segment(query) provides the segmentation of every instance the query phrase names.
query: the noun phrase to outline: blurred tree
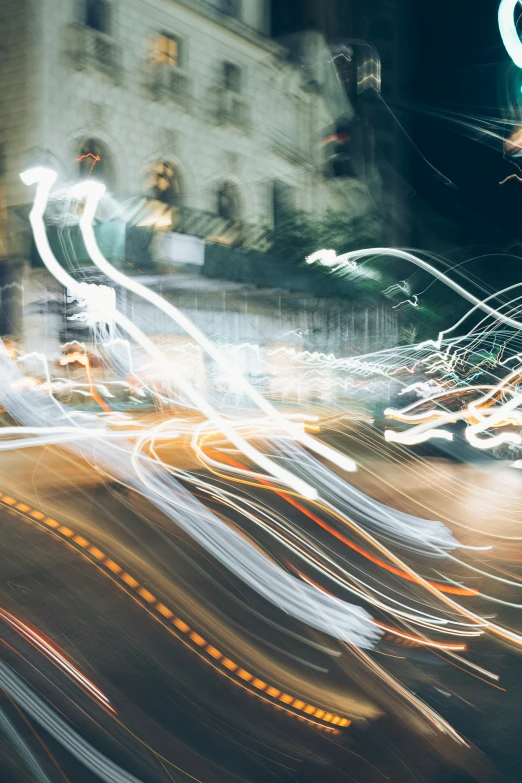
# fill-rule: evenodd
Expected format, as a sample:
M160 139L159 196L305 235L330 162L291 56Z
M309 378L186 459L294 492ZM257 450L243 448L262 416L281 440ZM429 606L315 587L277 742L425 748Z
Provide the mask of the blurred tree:
M313 217L303 211L296 211L283 217L273 230L268 230L270 252L288 268L308 268L311 274L322 277L334 274L330 269L319 265L307 267L306 258L320 249L332 249L339 255L354 250L378 246L381 240L379 219L376 213L366 213L348 219L345 212L329 210L323 216ZM365 261L364 272L349 273L350 286L356 296L377 296L393 281L385 267L373 272L371 263ZM341 272L336 272L340 279L344 277Z
M281 218L275 229L269 231L271 251L286 263L298 265L304 263L306 257L322 248L335 250L338 255L361 248L378 246L380 239L380 223L376 213L366 213L349 219L344 212L329 210L322 216L315 218L302 211L296 211Z
M382 246L381 222L377 213L368 212L349 218L345 212L331 210L316 218L297 210L283 217L273 230L267 230L271 253L288 272L306 269L317 281L319 291L326 276L334 276L339 280L338 291L339 295L365 302L370 306L386 298L390 307L400 307L401 343L412 344L430 338L436 338L439 332L455 322L468 308L467 303L441 283L436 283L428 273L415 271L410 262L396 258L377 256L362 260L355 271L349 271L345 274L317 264L311 267L306 264L306 258L320 249L333 249L339 256L349 251ZM415 287L408 293L395 284L413 278ZM389 287L396 289L392 295L385 294ZM430 258L430 262L437 264L436 259ZM419 296L413 296L417 290ZM412 271L417 277L412 278Z

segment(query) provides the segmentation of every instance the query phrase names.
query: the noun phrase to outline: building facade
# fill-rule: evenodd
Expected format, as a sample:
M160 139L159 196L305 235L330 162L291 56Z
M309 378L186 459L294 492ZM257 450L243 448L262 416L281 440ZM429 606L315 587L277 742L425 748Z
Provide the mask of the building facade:
M354 181L352 205L346 193L322 175L320 141L335 120L324 99L321 84L302 67L289 64L286 50L269 38L269 3L264 0L25 0L7 0L2 4L4 40L0 73L0 140L3 162L2 179L8 207L27 203L29 195L19 180L20 169L36 163L54 166L63 183L91 173L102 178L118 199L156 191L164 202L250 223L273 224L279 210L292 206L316 213L329 207L363 209L361 183Z
M339 123L353 119L353 109L320 35L288 48L270 37L270 2L264 0L4 0L1 10L4 41L0 63L0 157L2 285L2 332L17 335L27 350L51 350L64 336L55 295L43 269L36 272L27 216L33 193L20 182L19 172L33 165L46 165L58 171L57 187L68 185L85 176L101 179L115 201L134 203L132 228L165 238L165 233L188 234L207 242L259 248L259 237L297 209L317 216L329 209L344 210L351 221L372 209L373 191L368 178L357 171L335 172L323 140L338 136ZM294 319L289 340L300 344L299 321ZM128 241L105 250L127 257ZM266 336L270 342L277 338L277 329ZM221 318L222 323L236 323L238 318ZM149 332L161 327L149 320ZM165 267L154 270L157 282Z

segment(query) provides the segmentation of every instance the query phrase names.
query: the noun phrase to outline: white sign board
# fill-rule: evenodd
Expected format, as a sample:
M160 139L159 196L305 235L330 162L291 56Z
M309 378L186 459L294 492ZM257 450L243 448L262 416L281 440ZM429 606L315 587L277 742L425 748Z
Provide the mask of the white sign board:
M162 253L166 262L173 264L191 264L203 266L204 262L204 253L205 245L204 240L193 236L180 234L171 232L167 232L164 236L162 246Z

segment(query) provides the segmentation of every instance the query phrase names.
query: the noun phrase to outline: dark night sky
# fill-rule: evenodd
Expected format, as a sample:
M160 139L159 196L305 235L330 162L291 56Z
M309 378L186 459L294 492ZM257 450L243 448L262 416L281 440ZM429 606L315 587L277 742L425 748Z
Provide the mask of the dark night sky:
M511 162L503 159L501 142L485 145L478 134L476 140L464 135L458 125L436 116L438 110L449 110L467 120L476 116L498 118L505 116L509 98L517 100L516 90L522 82L522 72L517 76L501 41L497 20L498 0L481 0L475 4L463 0L437 0L437 3L415 3L417 38L414 51L417 64L410 103L406 98L414 139L429 160L456 184L457 190L453 191L434 179L425 165L416 167L415 185L419 192L449 216L455 217L461 228L463 241L474 243L487 242L499 247L520 236L520 225L522 214L522 183L512 181L500 187L499 180L517 171Z
M405 82L402 100L403 116L414 140L424 155L457 186L453 191L436 178L411 148L411 171L407 176L419 200L424 200L455 223L457 241L466 245L490 245L500 249L508 246L522 235L522 182L511 181L501 187L498 181L517 171L512 163L503 159L501 141L487 147L476 133L478 141L463 134L457 125L440 117L440 110L451 110L466 120L477 115L501 118L508 106L508 97L522 99L516 79L522 84L522 70L518 78L502 43L497 24L498 0L437 0L431 3L420 0L397 0L409 7L411 23L406 57L411 69L411 84ZM352 35L350 17L348 6L354 7L350 0L340 4L337 0L274 0L275 33L301 28L314 13L331 26L332 14L339 17L339 34ZM352 0L371 17L377 0Z

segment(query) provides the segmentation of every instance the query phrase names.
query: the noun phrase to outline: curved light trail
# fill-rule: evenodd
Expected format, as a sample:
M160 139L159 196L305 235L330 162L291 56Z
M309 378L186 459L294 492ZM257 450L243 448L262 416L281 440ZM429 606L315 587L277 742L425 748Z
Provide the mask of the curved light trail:
M283 347L272 348L249 344L217 346L176 306L109 263L98 246L92 225L105 187L87 179L67 193L81 204L80 228L89 257L110 283L102 289L79 282L57 262L49 243L44 216L57 175L41 167L20 175L27 185L37 185L30 220L38 251L49 272L77 301L80 317L94 333L106 374L96 378L86 346L68 345L59 366L76 366L83 382L55 378L45 357L16 356L4 345L0 351L0 403L19 424L0 428L0 452L58 446L74 460L83 459L105 480L126 487L160 513L166 530L179 530L227 573L298 625L330 637L327 647L335 644L387 688L432 729L465 743L458 731L376 662L387 643L410 645L438 655L492 684L499 679L468 657L479 640L487 635L521 648L522 634L486 613L483 605L520 607L520 600L506 602L494 592L501 581L522 590L522 580L477 566L477 556L491 548L474 541L461 544L442 518L405 512L377 500L355 484L355 461L334 446L340 441L321 434L325 422L333 433L344 417L333 409L285 415L246 380L233 356L245 350L267 365L275 356L299 363L302 382L314 386L314 373L330 372L330 386L346 389L362 383L366 394L375 382L401 384L403 394L420 396L400 409L390 406L384 415L395 424L382 435L358 433L362 455L379 443L391 466L399 444L412 446L434 439L455 445L452 425L462 421L467 442L480 450L522 442L518 431L522 426L522 375L517 366L507 377L475 385L473 357L479 346L499 339L519 345L509 330L522 330L515 300L497 310L488 303L494 295L479 299L431 264L406 251L374 247L337 256L334 251L319 251L306 261L323 263L334 272L353 271L361 259L383 255L408 261L441 282L474 306L457 325L477 309L486 314L483 322L465 338L443 339L452 329L440 332L438 340L349 357ZM222 651L222 643L173 611L153 582L142 582L87 537L51 517L32 518L81 549L212 668L251 693L324 729L345 728L356 715L328 712L292 689L273 684L265 672ZM177 351L164 352L116 307L115 285L164 313L191 342ZM226 416L214 407L186 371L189 353L210 357L245 407ZM64 657L11 613L1 610L1 617L103 705L105 696ZM119 384L138 405L148 395L155 404L154 415L119 414L112 408ZM311 671L326 671L311 655L291 655ZM92 408L80 411L67 395L90 397ZM44 382L23 372L36 360L41 363ZM235 624L234 640L249 632ZM184 410L185 416L171 415L173 405ZM511 361L497 353L498 363ZM254 612L244 599L242 609Z
M515 24L514 15L518 6L521 11L520 0L501 0L498 11L498 21L500 33L505 47L514 64L519 68L522 68L522 44Z

